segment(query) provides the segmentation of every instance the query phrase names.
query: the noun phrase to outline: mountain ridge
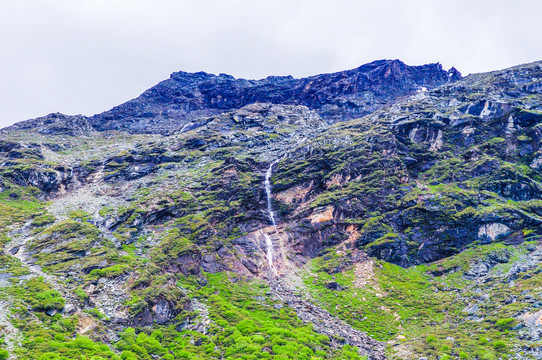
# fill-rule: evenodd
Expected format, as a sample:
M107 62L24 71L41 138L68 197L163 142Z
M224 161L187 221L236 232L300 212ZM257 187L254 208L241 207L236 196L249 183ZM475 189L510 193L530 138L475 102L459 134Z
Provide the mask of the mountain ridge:
M122 128L123 124L106 126L102 123L122 117L123 119L135 117L135 124L130 124L128 132L134 126L141 131L154 131L145 129L146 120L142 126L137 125L137 120L148 117L155 121L168 121L164 119L154 120L158 112L163 111L162 102L170 112L179 105L179 114L165 115L181 122L167 127L168 131L181 129L186 123L186 119L191 120L203 116L214 115L224 110L231 110L256 102L283 103L293 105L304 105L314 110L323 105L328 107L332 101L337 108L337 99L342 93L353 96L339 99L343 103L363 100L362 95L370 96L374 93L370 91L365 94L360 94L361 90L373 90L376 84L389 76L393 83L409 77L409 71L416 71L423 74L418 83L406 84L407 88L400 92L399 96L407 94L422 86L438 84L448 80L460 78L460 74L454 69L449 74L443 71L441 67L435 64L410 67L397 60L387 61L382 60L363 65L355 69L297 79L288 76L282 77L273 76L258 80L237 79L228 75L211 75L203 72L193 73L176 72L171 75L170 79L164 81L146 91L139 97L101 114L95 115L91 121L100 128L111 129ZM333 108L328 110L323 117L348 119L368 112L364 107L373 108L374 102L391 99L380 99L377 95L375 99L370 99L361 104L353 103L353 114ZM377 71L375 84L371 84L371 74ZM327 101L319 102L320 96L324 96ZM333 93L326 95L326 90ZM203 109L203 114L197 112ZM395 90L399 90L395 83ZM356 89L361 84L361 89ZM152 108L157 104L157 109ZM207 112L212 109L216 111Z
M453 68L445 72L439 63L416 66L409 66L398 60L378 60L352 69L338 72L321 74L297 79L290 76L271 76L256 80L249 80L225 74L216 75L203 72L189 73L180 71L172 73L169 79L165 80L143 92L140 96L102 113L87 117L78 115L72 119L77 122L88 121L95 130L121 130L131 132L169 134L191 126L204 118L240 108L254 102L268 102L278 104L303 105L319 112L321 116L334 122L361 116L373 111L386 103L411 94L422 88L433 87L449 81L455 81L461 78L461 74ZM39 126L40 120L70 116L57 113L15 124L15 128ZM88 128L88 124L83 124L82 128Z

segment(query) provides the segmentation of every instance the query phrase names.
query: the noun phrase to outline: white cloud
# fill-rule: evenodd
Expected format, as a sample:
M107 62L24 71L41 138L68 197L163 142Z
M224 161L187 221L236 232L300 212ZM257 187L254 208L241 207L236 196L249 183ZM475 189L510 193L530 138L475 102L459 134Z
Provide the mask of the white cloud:
M539 35L537 15L541 13L542 3L536 0L517 0L513 2L501 0L457 0L453 2L436 0L372 1L338 0L96 0L0 0L0 100L0 126L53 112L92 114L103 111L138 95L147 88L168 77L171 72L181 70L231 74L235 76L249 78L291 74L298 77L347 69L381 58L398 58L412 65L439 61L446 67L455 66L464 73L487 71L542 59L542 39Z

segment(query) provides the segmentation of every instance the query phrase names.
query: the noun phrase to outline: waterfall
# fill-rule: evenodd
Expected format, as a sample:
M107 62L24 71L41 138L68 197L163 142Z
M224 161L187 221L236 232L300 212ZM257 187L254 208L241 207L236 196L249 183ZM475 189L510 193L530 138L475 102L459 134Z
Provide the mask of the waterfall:
M278 276L278 272L273 263L273 247L272 240L269 235L260 230L266 241L267 252L267 256L269 267L274 273L276 275L274 276Z
M265 180L264 184L266 193L267 201L267 209L271 225L274 227L276 227L275 215L272 207L271 192L271 188L270 179L272 175L272 168L279 160L272 162L266 172ZM278 273L273 263L273 245L271 237L267 234L260 230L265 239L266 243L267 252L266 253L268 261L269 267L274 273L278 277Z
M272 167L280 160L277 160L270 164L270 165L266 173L265 180L265 188L267 199L267 208L269 216L271 223L271 225L276 226L276 223L274 213L272 206L271 195L271 191L270 178L272 174Z

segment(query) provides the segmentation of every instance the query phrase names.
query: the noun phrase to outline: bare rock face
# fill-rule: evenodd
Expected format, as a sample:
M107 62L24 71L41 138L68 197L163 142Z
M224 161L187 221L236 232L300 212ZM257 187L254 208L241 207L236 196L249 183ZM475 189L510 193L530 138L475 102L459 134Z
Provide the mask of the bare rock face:
M132 326L150 326L156 323L157 324L161 325L165 324L175 317L180 311L177 306L174 302L166 299L159 299L152 303L150 307L146 308L142 311L135 315L131 322Z
M534 313L532 313L524 314L522 318L523 321L529 326L542 326L542 310L539 311Z
M498 223L492 223L483 225L479 228L478 237L484 242L491 242L501 237L508 235L510 232L510 228L504 224Z
M531 168L537 170L542 170L542 155L540 155L533 159L533 160L530 165Z
M203 257L201 252L188 252L186 253L180 254L172 265L170 265L170 271L175 272L181 273L185 275L199 275L203 261Z

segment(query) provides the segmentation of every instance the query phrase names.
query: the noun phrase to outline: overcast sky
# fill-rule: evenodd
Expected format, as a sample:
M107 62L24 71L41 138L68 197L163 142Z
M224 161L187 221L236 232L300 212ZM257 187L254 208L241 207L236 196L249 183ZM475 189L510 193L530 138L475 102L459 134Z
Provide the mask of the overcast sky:
M439 61L446 69L453 65L464 74L494 70L542 59L542 32L539 18L542 13L542 0L457 0L453 1L435 0L374 1L354 0L50 0L0 0L0 127L53 112L90 115L101 112L130 99L177 71L224 73L246 78L259 78L271 75L291 75L298 77L353 68L376 59L400 59L411 66Z

